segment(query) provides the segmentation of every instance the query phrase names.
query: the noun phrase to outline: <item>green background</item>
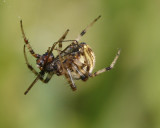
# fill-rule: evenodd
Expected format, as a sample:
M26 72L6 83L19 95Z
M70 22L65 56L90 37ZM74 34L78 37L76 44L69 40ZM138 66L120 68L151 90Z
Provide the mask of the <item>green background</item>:
M160 69L160 5L160 1L156 0L67 0L16 0L0 0L0 90L0 128L160 128L160 77L159 73ZM96 57L96 66L94 71L110 65L116 53L118 48L122 49L120 57L113 70L104 73L86 82L76 81L78 91L72 92L65 78L54 76L48 84L43 84L39 80L26 97L23 93L35 78L35 75L27 69L23 54L23 47L24 43L20 29L20 19L23 19L24 29L26 34L35 52L42 54L63 34L66 29L71 29L66 39L75 39L82 29L86 27L97 15L102 15L101 19L95 24L81 40L90 45L95 53ZM36 69L35 59L28 54L29 61Z

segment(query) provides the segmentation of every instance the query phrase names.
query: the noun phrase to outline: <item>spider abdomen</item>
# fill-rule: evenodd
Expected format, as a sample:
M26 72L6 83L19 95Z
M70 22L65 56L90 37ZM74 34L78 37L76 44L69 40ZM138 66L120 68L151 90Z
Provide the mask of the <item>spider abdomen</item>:
M93 69L95 65L95 57L94 53L90 47L85 43L80 43L80 44L72 46L72 45L65 49L65 54L61 57L63 64L64 68L66 69L68 68L71 72L73 78L76 79L81 79L85 81L87 80L88 76L88 74L92 73ZM59 68L62 69L62 67Z

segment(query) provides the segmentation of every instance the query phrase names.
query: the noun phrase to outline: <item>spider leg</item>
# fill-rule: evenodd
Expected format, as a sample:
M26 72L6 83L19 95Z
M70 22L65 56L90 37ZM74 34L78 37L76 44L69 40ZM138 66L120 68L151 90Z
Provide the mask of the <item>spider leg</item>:
M120 50L119 48L118 52L115 57L110 66L100 70L94 73L89 75L90 77L94 77L106 71L107 71L111 70L114 66L120 54Z
M61 52L60 53L60 54L65 53L67 52L65 52L66 50L67 49L72 46L74 45L78 45L79 47L79 44L77 40L65 40L63 41L59 41L62 42L73 42L73 41L77 43L72 43L66 47L66 48L62 50L62 47L58 47L58 49L56 48L53 49ZM58 43L60 42L56 42L54 43ZM68 52L67 54L69 54Z
M51 54L53 50L57 50L59 55L61 66L62 64L62 68L63 72L65 71L64 66L62 62L62 59L60 53L62 50L62 42L67 42L72 41L74 40L68 40L64 41L64 38L65 40L67 33L68 35L69 29L66 30L66 31L58 41L53 44L51 48L49 46L48 51L49 54L48 55L47 61L48 59ZM45 80L41 80L45 83L47 83L51 78L54 73L52 72L48 74ZM55 47L58 43L59 45L58 44L59 48L60 49L55 48Z
M55 44L59 43L59 44L63 42L71 42L75 41L77 45L78 43L78 41L76 40L65 40L61 41L54 42ZM61 44L58 48L60 49L54 48L54 50L55 50L63 52L62 51L62 46ZM67 48L69 47L74 44L71 44L66 47ZM65 50L64 49L64 51L65 51Z
M44 72L42 73L43 72L38 73L29 63L26 55L25 48L25 44L24 47L24 54L26 63L29 69L36 75L37 75L36 79L34 80L25 92L24 94L26 95L34 85L39 79L43 82L45 83L49 82L49 81L54 73L53 72L49 73L48 74L45 80L43 78ZM22 20L20 21L21 25L21 28L23 37L26 44L30 52L33 56L38 58L36 53L35 55L34 52L29 44L29 43L25 36L22 24ZM58 42L54 43L51 49L49 46L48 51L48 58L45 60L49 60L48 59L57 43L60 43ZM58 41L63 41L65 38L69 30L68 29ZM45 65L46 67L46 64Z
M92 25L101 17L101 15L99 16L95 19L83 30L82 31L75 40L78 41L82 38L81 37L85 35L85 34ZM74 43L75 43L75 42L74 41Z
M30 90L33 86L39 79L40 76L38 75L36 78L31 84L28 88L24 93L25 96Z
M62 60L61 53L66 51L64 49L62 52L62 42L66 42L75 41L77 45L78 43L78 41L74 40L64 40L69 31L68 29L58 41L54 43L51 49L51 51L53 51L52 48L55 49L54 47L58 44L59 44L58 47L59 45L59 49L56 48L57 52L58 50L58 54L60 61L60 62L62 66L62 72L65 72L66 70L64 67L63 62L62 64ZM68 48L68 47L67 46L67 48Z
M27 57L25 49L25 44L24 47L24 55L27 66L37 77L39 74L29 63ZM39 76L40 78L39 79L44 83L48 83L51 78L52 77L54 73L52 72L48 73L48 74L44 80L43 78Z
M81 80L85 81L88 80L90 67L89 61L88 61L85 49L84 50L84 46L83 48L82 46L83 50L82 54L81 52L82 56L86 57L85 58L85 64L81 65L83 66L78 66L77 64L77 66L79 70L80 71L84 73L81 77ZM84 72L84 69L83 69L86 65L87 68Z
M67 80L70 85L70 86L74 92L76 89L76 87L72 77L71 72L68 68L65 68L63 62L62 63L62 58L60 54L60 51L58 51L60 62L62 67L62 71L65 76Z
M41 79L42 82L44 83L48 83L54 74L54 72L49 72L51 73L48 73L45 79Z
M24 57L28 68L37 76L40 74L29 64L26 53L25 48L25 44L24 46L24 50L23 48L24 52L23 50L24 54Z
M26 95L37 81L40 80L44 83L48 83L49 81L52 77L54 73L52 72L53 73L48 73L47 77L44 79L43 78L39 73L36 78L31 84L25 92L24 94Z
M52 72L53 73L49 73L46 78L47 79L42 79L44 78L40 75L42 74L38 74L36 78L31 84L25 92L24 94L26 95L37 81L40 79L43 83L48 83L51 78L52 77L54 73Z
M27 57L25 49L25 44L24 47L24 55L27 66L36 76L37 76L39 77L35 79L38 79L30 85L31 86L35 85L33 83L37 83L35 82L39 79L44 83L48 83L51 78L52 77L54 73L52 72L48 73L45 79L43 79L42 75L35 70L29 63ZM32 87L28 87L30 88L27 92L28 94L28 92L31 88Z
M48 52L49 54L49 52L51 48L52 47L48 47L47 53Z
M62 48L62 43L66 37L67 33L68 35L69 29L67 29L67 30L64 34L58 41L59 45L58 44L60 51Z
M70 85L70 86L74 92L76 90L76 86L73 80L71 73L71 72L67 67L67 72L65 73L65 77L66 77L68 82Z
M59 41L59 50L62 50L62 42L76 42L74 43L78 44L78 41L76 40L62 40L64 41ZM69 44L72 45L74 44Z
M86 81L88 79L88 75L87 75L83 73L82 72L82 68L81 68L77 65L73 63L72 62L73 70L74 70L80 75L80 79L84 81Z
M48 55L47 61L49 57L57 44L60 44L58 45L59 47L58 51L57 49L59 55L61 66L62 64L62 72L66 72L66 68L65 70L64 66L62 62L62 59L60 53L60 52L62 48L62 43L64 39L65 39L67 34L68 34L69 30L68 28L66 31L58 41L53 44ZM67 74L65 73L66 78L69 78ZM70 83L70 85L71 85L71 84Z
M30 45L28 40L25 35L23 27L22 20L20 20L20 23L22 34L24 41L28 48L30 53L32 53L30 54L36 58L39 58L40 56L40 55L35 53L32 48L31 45Z
M53 44L49 52L47 60L48 60L49 57L57 44L60 43L59 46L60 47L62 47L62 42L66 37L67 33L68 35L69 29L66 30L66 31L58 41Z
M52 52L57 44L65 39L67 34L68 34L69 30L68 28L66 31L58 41L53 44L51 48L49 46L47 53L48 51L48 56L46 60L46 62L48 62L48 58L49 58ZM44 66L45 67L47 63L45 63ZM50 50L50 51L49 52L49 50Z

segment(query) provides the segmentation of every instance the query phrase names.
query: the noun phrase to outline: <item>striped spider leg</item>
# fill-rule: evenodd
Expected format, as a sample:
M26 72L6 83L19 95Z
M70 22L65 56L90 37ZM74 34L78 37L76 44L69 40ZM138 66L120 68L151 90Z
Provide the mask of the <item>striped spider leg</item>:
M23 27L22 20L20 20L20 24L23 38L25 43L29 50L29 51L33 57L38 58L40 57L40 55L35 53L30 44L29 43L29 42L25 35Z
M114 66L119 57L121 50L119 49L114 59L110 65L110 66L97 71L97 72L90 74L89 75L90 77L94 77L99 75L100 74L110 70L113 68L114 68Z
M64 75L65 76L73 91L77 90L76 89L76 86L73 79L76 79L75 77L73 78L73 73L76 72L77 72L81 79L83 80L87 80L88 78L88 73L89 75L88 70L91 68L87 68L87 72L83 73L79 70L84 68L79 66L73 62L76 59L71 55L72 56L66 55L65 56L65 57L67 61L66 63L61 62L63 61L61 56L60 51L58 52L59 53L59 57L60 61L61 64L63 69ZM73 44L71 44L62 51L61 51L63 53L64 52L68 53L68 51L73 51L71 52L72 54L74 50L78 48L79 50L81 46L80 46L78 41L80 40L83 35L85 35L85 34L88 30L101 16L99 16L95 19L83 30L82 31L75 40L74 39L72 43ZM60 42L59 43L58 48L60 49L58 50L62 50L62 42L66 42L71 41L73 40L70 40L66 41L68 40ZM81 56L84 56L84 51L81 53L79 53L83 55ZM85 65L86 67L87 63L87 61ZM75 52L77 54L78 52L77 50L77 53ZM79 56L77 55L75 55L75 56ZM86 61L88 60L86 59L85 59ZM82 48L83 50L83 45ZM70 66L68 66L69 64ZM71 67L71 70L70 68Z
M65 51L67 50L67 49L71 47L73 46L71 45L76 45L79 43L75 40L66 40L64 41L59 42L59 45L57 46L59 46L57 50L58 52L58 56L57 57L59 58L61 67L62 67L62 73L66 78L69 84L72 89L72 90L76 90L76 86L73 80L70 69L67 67L71 67L67 65L71 65L68 63L72 63L72 61L67 55L71 54ZM74 41L77 43L75 44L70 44L67 48L62 51L61 52L62 48L62 42L71 42L69 41ZM63 56L65 59L64 61L62 58Z
M93 52L89 47L88 44L85 48L85 46L81 48L83 48L83 50L82 54L84 55L85 59L88 62L84 63L87 65L87 69L85 71L83 69L83 67L81 67L73 65L77 72L81 75L81 79L84 81L85 81L89 78L87 77L94 77L106 71L107 71L111 70L114 66L120 54L121 50L119 49L113 61L110 66L97 71L98 72L92 73L91 74L91 70L89 73L90 67L94 67L95 56ZM101 17L101 15L99 16L93 21L83 30L82 31L75 40L79 41L81 38L94 23ZM84 74L81 73L83 72L80 72L80 68L83 71L86 73ZM91 65L90 63L92 62L93 64ZM87 60L90 59L92 60Z
M87 69L86 70L84 74L83 72L83 74L79 72L79 70L84 68L84 64L82 67L77 66L79 65L74 65L74 67L76 70L80 75L82 80L85 81L88 79L89 75L90 66L88 60L89 59L93 59L94 61L95 58L95 56L91 49L90 49L88 45L85 46L85 45L84 46L84 47L81 48L83 49L82 56L84 56L86 61L85 65L87 65ZM80 41L80 39L83 38L81 37L85 35L89 28L93 26L94 23L98 21L101 17L101 15L100 15L96 18L83 30L82 31L75 40ZM87 59L87 53L90 53L88 55L91 57ZM84 42L83 42L83 44L86 44ZM84 48L87 47L87 49ZM94 66L94 65L95 64L91 65ZM94 63L96 62L92 62Z
M75 40L78 41L83 37L81 36L84 36L90 27L92 27L94 23L100 19L101 17L101 15L100 15L95 19L83 30L82 31Z
M26 95L37 81L40 79L43 83L48 83L54 73L52 72L48 73L45 79L43 79L44 75L44 73L42 71L38 73L29 63L27 57L25 49L26 48L24 44L24 55L27 66L37 77L36 78L31 84L25 92L24 94Z
M82 42L80 43L78 42L81 38L87 31L101 16L99 16L81 32L72 44L71 44L62 51L63 52L64 50L67 54L68 53L69 49L73 52L70 53L74 55L72 56L67 56L66 54L67 61L70 61L70 64L72 65L68 66L72 68L68 69L70 68L63 68L68 72L65 75L73 91L77 90L76 89L76 87L74 83L73 79L77 79L78 81L80 79L84 81L88 80L89 77L94 77L106 71L107 71L111 70L114 66L120 54L120 50L119 49L113 61L110 66L100 70L94 73L92 73L93 69L95 65L95 57L94 53L90 47L86 43ZM74 47L76 43L77 45L78 46ZM65 66L65 63L62 64ZM75 51L75 55L74 53L73 51ZM68 65L67 63L66 65ZM79 50L76 50L77 49Z
M48 83L54 73L55 72L48 72L48 73L45 79L43 79L45 72L45 68L47 62L48 64L48 60L49 60L53 57L52 52L54 48L56 45L57 44L65 39L66 35L68 34L69 30L67 30L59 40L53 44L52 49L51 47L51 50L49 46L47 53L46 52L47 57L46 55L46 61L45 61L43 66L44 68L44 69L43 69L38 73L29 63L27 58L25 48L25 46L26 44L32 56L35 56L33 57L37 58L37 62L38 60L42 61L41 58L42 57L43 57L43 55L35 54L35 53L32 48L28 41L28 40L25 35L23 27L22 20L20 22L22 34L25 44L24 47L24 57L28 68L37 76L35 80L33 81L29 87L25 92L24 94L26 95L36 82L40 79L42 82L47 83Z

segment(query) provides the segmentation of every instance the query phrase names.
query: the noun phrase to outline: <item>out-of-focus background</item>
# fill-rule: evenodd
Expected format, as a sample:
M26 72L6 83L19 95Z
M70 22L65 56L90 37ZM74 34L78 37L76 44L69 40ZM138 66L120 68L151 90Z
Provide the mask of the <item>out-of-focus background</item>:
M77 1L71 0L66 1L46 0L0 0L0 128L160 128L160 77L159 73L160 69L160 1L156 0L84 0ZM116 53L118 48L122 49L120 57L116 64L114 69L101 75L87 81L88 82L75 81L78 89L76 92L72 92L65 78L54 76L48 84L44 84L39 81L25 97L24 92L35 78L35 75L27 69L23 54L23 47L24 43L20 29L20 19L23 19L24 30L35 52L42 54L64 33L66 29L71 29L66 39L75 39L80 32L98 15L102 15L101 19L93 26L81 40L89 44L95 53L96 57L96 66L94 71L110 65ZM36 69L35 59L29 54L27 54L30 62ZM67 42L64 47L68 45Z

